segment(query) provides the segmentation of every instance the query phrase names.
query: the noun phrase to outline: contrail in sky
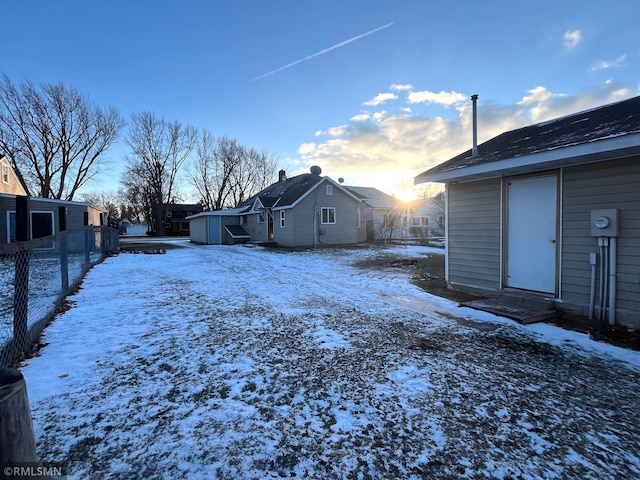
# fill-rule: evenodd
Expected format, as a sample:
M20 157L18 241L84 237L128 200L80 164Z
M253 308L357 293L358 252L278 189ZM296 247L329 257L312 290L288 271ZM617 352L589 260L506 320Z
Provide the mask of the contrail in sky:
M291 67L313 58L324 54L358 40L379 31L387 28L395 24L397 22L392 22L365 33L364 33L344 41L320 51L276 69L272 71L257 77L249 81L248 83L254 82Z

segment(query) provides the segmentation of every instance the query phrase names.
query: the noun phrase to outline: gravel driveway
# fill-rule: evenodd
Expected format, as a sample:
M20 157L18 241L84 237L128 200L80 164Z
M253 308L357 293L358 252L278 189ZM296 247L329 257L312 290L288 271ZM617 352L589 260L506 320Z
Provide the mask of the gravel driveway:
M44 340L48 345L23 368L29 390L40 458L68 464L71 478L162 478L439 479L640 478L639 353L596 345L583 335L551 327L527 327L429 295L411 284L408 273L399 268L360 270L353 263L391 250L368 249L284 252L259 248L215 246L201 247L186 244L163 255L120 254L91 269L79 293L69 298L72 306L47 329ZM424 256L429 249L402 248L402 255Z

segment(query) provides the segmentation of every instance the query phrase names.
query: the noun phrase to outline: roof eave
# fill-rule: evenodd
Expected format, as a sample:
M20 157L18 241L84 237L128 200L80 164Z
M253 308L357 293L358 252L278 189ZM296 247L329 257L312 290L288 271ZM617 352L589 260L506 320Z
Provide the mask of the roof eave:
M430 182L443 183L454 181L471 181L542 170L610 160L632 156L640 154L640 134L630 134L582 144L538 152L533 154L464 167L447 171L435 172L431 174L427 172L417 175L414 179L414 185Z

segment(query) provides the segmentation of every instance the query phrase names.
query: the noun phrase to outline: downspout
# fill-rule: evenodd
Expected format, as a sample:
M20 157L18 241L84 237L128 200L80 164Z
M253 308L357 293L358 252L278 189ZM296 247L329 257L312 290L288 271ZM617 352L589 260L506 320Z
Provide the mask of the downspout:
M449 183L445 183L445 213L444 217L445 225L445 281L449 284L449 188L450 190Z

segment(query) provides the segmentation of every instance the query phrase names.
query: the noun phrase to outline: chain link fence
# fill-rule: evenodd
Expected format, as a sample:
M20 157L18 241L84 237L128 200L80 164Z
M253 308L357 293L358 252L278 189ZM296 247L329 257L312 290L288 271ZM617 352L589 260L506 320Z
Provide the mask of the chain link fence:
M0 367L9 367L32 351L42 331L60 309L67 294L78 286L89 268L103 260L108 254L117 252L119 247L118 231L112 228L91 226L64 231L56 235L23 242L0 244Z

